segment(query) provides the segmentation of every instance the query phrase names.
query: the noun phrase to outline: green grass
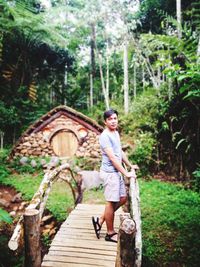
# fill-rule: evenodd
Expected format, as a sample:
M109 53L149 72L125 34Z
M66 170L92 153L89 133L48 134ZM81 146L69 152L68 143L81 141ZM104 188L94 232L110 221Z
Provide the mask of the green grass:
M195 266L199 266L200 250L200 195L192 191L183 189L181 186L177 186L170 184L154 180L149 182L140 181L141 208L142 214L143 251L144 262L146 262L146 266L151 266L150 262L155 266L172 266L175 262L179 266L186 266L190 267Z
M59 221L63 221L74 207L74 202L71 190L65 181L61 181L53 184L52 189L49 196L46 207L49 209L56 218Z
M73 197L70 188L63 182L57 182L53 184L46 206L53 215L58 221L63 221L67 216L69 212L73 207ZM27 173L20 174L10 175L1 179L0 178L0 183L7 185L13 186L17 191L21 192L24 200L30 201L35 193L38 189L41 182L43 178L43 174L42 172L39 174L35 175Z
M105 204L105 199L103 193L103 189L101 188L94 188L96 189L86 190L84 191L83 198L83 203L94 204Z
M37 175L33 175L28 173L22 173L24 174L20 174L10 175L1 180L1 183L5 185L9 185L14 187L17 191L21 192L24 200L31 200L32 197L39 187L40 184L42 180L43 175L41 174Z

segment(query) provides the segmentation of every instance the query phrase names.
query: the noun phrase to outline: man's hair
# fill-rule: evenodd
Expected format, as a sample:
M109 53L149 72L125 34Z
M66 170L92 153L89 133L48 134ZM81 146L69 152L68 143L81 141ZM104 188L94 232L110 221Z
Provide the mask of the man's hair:
M111 116L111 115L116 114L118 117L118 111L117 111L113 109L108 109L110 110L105 111L103 117L104 115L104 121L107 121L105 120Z

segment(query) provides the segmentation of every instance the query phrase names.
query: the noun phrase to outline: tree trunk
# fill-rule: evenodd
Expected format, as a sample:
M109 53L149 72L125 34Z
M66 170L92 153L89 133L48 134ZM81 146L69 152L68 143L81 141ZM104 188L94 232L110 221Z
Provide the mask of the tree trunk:
M144 65L142 65L142 80L143 92L145 89L145 76Z
M101 55L97 52L98 53L99 65L100 73L102 88L103 93L105 101L106 109L109 109L109 98L107 94L105 85L103 72L102 65L102 59Z
M1 145L1 150L3 150L4 142L4 132L2 131L0 131L0 137L1 143L0 141Z
M68 74L67 63L65 66L64 81L64 86L62 87L67 88L68 82ZM67 103L67 98L65 94L63 94L63 104L66 105Z
M40 267L41 265L41 256L40 237L40 218L39 211L35 209L31 210L26 210L24 214L24 230L25 250L25 267Z
M129 91L128 74L128 47L127 40L125 40L124 45L124 111L126 115L129 111Z
M173 89L172 88L172 78L169 77L168 80L168 99L171 100L172 96ZM171 58L169 53L168 59L169 57L169 62L172 62L171 61ZM168 67L171 65L169 64L171 63L169 63ZM169 52L169 47L168 50Z
M153 85L157 90L158 88L158 86L155 75L154 76L154 72L152 68L152 67L149 66L150 62L148 65L148 60L144 57L143 56L144 63L146 67L148 73L150 77L151 82L152 80Z
M140 56L142 62L140 63L143 64L144 64L146 68L152 82L154 87L157 89L158 89L157 79L156 79L153 68L152 67L148 57L144 56L144 53L142 48L140 47L138 42L133 38L132 40L136 48L138 53Z
M107 40L106 53L106 71L107 69L106 74L106 90L107 98L109 98L109 47L108 42Z
M95 47L96 39L95 26L92 22L91 27L91 35L90 50L91 48L90 55L91 66L90 75L90 102L89 100L90 104L90 107L93 107L93 100L94 84L93 80L94 82L95 72Z
M172 78L168 78L168 99L171 100L172 96Z
M90 103L89 105L92 109L93 105L93 75L94 74L90 73L90 92L89 103Z
M181 0L176 0L176 8L177 22L177 26L178 38L181 39L182 37L182 31L181 27L182 29L181 22Z
M136 62L134 65L134 99L136 99L137 91L137 83L136 79L137 69Z
M161 81L162 83L161 78L161 68L162 67L158 66L157 71L157 79L158 89L157 87L158 91L158 96L160 93L160 91Z

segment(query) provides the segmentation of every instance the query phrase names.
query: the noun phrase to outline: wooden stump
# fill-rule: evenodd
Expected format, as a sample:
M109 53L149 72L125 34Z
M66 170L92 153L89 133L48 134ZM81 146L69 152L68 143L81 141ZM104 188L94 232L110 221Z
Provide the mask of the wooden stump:
M41 257L40 236L40 218L39 211L35 209L29 209L25 211L24 216L24 229L25 259L24 266L27 267L40 267L41 265Z
M125 213L124 215L120 215L120 228L118 234L118 238L117 255L116 260L115 267L133 267L135 264L136 255L135 250L135 240L136 226L135 222L131 219L131 217L129 213Z

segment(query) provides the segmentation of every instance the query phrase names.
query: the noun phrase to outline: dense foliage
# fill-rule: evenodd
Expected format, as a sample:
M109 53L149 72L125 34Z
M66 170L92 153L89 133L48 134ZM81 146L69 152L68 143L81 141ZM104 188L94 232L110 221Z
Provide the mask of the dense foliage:
M200 43L199 39L200 23L200 8L199 1L183 1L181 7L182 22L180 26L176 18L176 1L167 0L119 1L114 0L96 1L73 0L69 1L27 1L23 0L11 1L0 0L0 78L0 92L1 96L0 105L1 116L0 123L1 147L13 144L27 126L53 107L61 104L65 104L91 115L99 120L100 115L107 105L111 104L123 112L123 104L125 100L129 102L127 108L129 113L122 117L121 122L124 131L135 143L135 153L131 152L132 158L139 163L145 172L162 170L182 180L197 179L192 184L198 184L198 169L200 149L199 131L200 127L199 119L200 115L199 104L200 95L199 88L200 82L199 67ZM128 83L125 75L125 60L128 61ZM152 109L153 113L145 117L145 110ZM129 101L125 96L125 86L128 93ZM177 30L181 31L181 39L177 35ZM127 58L125 58L125 48L127 48ZM145 98L145 91L149 97ZM141 118L139 113L144 114Z
M147 178L156 173L163 178L178 180L186 186L169 184L156 181L140 181L142 214L143 250L143 266L198 266L200 257L199 224L200 160L200 33L200 4L198 0L181 1L181 14L177 14L176 4L180 1L166 0L135 0L131 1L121 0L86 0L30 0L0 0L0 140L1 144L0 167L0 183L12 186L23 193L23 198L29 201L37 189L42 177L41 169L36 170L29 166L20 166L15 162L5 164L8 153L1 148L11 146L28 126L42 115L57 105L64 104L83 112L103 125L102 112L108 105L119 110L120 128L123 143L132 161L141 167L138 176ZM72 198L63 185L56 184L46 206L58 220L63 220L72 206ZM0 220L10 223L11 219L7 212L0 209ZM102 191L94 192L94 199L101 198ZM179 17L183 18L181 22L177 21ZM16 173L11 173L14 167ZM191 192L190 188L198 192ZM2 241L7 244L7 239Z

